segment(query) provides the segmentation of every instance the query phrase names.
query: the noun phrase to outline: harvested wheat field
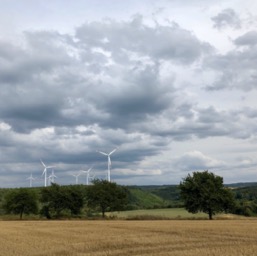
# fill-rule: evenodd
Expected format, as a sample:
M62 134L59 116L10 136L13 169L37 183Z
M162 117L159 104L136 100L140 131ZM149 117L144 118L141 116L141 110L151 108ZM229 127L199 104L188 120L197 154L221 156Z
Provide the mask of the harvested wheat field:
M257 220L216 220L212 221L202 220L190 220L150 221L120 221L116 220L114 221L0 221L0 255L7 256L17 255L21 256L40 255L57 255L61 256L72 255L76 256L89 255L148 255L198 256L200 255L209 256L214 255L239 256L250 256L257 255Z

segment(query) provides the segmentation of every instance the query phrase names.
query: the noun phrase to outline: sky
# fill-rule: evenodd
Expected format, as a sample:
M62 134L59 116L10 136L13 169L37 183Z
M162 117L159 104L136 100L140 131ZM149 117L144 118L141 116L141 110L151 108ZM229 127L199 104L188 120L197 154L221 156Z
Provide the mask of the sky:
M0 12L0 187L24 187L29 185L28 176L34 175L33 186L43 186L44 181L42 161L47 165L53 165L57 184L74 184L76 179L72 175L92 167L92 177L102 179L107 178L107 157L96 151L110 152L117 148L111 156L111 180L121 185L162 185L177 184L194 171L208 170L224 178L224 183L249 182L257 181L257 21L257 2L253 0L182 0L142 0L138 1L98 0L54 0L50 1L36 0L0 0L1 7ZM85 184L87 178L85 174L79 176L79 183Z

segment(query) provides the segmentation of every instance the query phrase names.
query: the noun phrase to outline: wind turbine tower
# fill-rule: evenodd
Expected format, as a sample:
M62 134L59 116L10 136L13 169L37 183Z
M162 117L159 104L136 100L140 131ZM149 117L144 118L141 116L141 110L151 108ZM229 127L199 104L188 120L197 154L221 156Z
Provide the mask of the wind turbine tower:
M54 174L54 169L52 169L52 171L51 176L50 174L48 178L49 182L50 183L54 183L54 179L58 177Z
M33 179L32 172L31 175L26 179L30 181L30 187L32 187L32 181L36 179L34 177Z
M86 185L89 185L90 171L91 171L93 167L90 168L86 171L82 170L83 173L86 173L87 177L86 178Z
M40 160L42 165L43 165L44 169L44 170L42 174L43 175L45 175L45 188L47 185L47 169L50 169L56 167L54 166L46 166L42 160Z
M107 178L110 183L110 178L111 164L111 160L110 156L119 148L116 148L109 153L104 152L100 151L96 151L103 155L107 156L108 158L108 169Z
M77 173L79 174L72 174L72 176L74 176L76 180L76 184L78 184L78 180L80 179L78 179L81 174L81 172Z

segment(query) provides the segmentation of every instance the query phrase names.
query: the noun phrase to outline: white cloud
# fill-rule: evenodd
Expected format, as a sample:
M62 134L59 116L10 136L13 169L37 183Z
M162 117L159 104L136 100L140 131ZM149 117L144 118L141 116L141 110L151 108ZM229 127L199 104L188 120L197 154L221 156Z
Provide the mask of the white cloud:
M11 129L11 127L8 123L2 122L0 124L0 130L3 131L7 131Z
M202 152L194 150L196 151L187 152L175 160L175 166L180 169L178 170L190 172L192 171L196 171L211 170L217 168L224 165L224 163L223 162L205 155Z

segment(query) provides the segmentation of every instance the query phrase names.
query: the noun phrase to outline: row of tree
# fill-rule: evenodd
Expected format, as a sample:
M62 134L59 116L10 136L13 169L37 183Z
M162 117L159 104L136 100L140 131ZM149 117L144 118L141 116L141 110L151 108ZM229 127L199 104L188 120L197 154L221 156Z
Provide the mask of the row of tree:
M115 183L102 180L95 180L91 186L61 186L56 184L40 189L39 193L36 193L35 190L22 188L10 191L5 195L2 206L6 213L15 214L19 214L21 219L24 214L39 214L49 219L54 218L59 218L63 216L76 216L81 214L82 210L101 212L103 218L105 215L106 211L114 211L128 209L127 205L129 200L133 199L129 190L125 186L120 186ZM223 178L205 170L204 172L195 172L184 178L178 187L180 192L180 198L183 202L185 208L192 213L202 212L207 213L211 220L215 214L222 212L230 212L250 216L251 211L257 211L257 203L253 201L249 203L242 200L243 192L236 193L223 185ZM251 193L248 197L254 199L255 194ZM241 201L235 200L238 197Z
M3 200L2 207L7 214L19 214L21 220L24 214L40 214L48 219L57 218L64 216L77 216L81 214L82 209L87 208L102 213L102 217L105 217L106 210L107 211L123 210L128 201L128 192L126 188L115 183L102 180L95 180L92 186L88 186L86 190L84 186L63 186L53 183L51 186L42 188L38 194L34 190L27 188L22 188L9 191L5 196Z

